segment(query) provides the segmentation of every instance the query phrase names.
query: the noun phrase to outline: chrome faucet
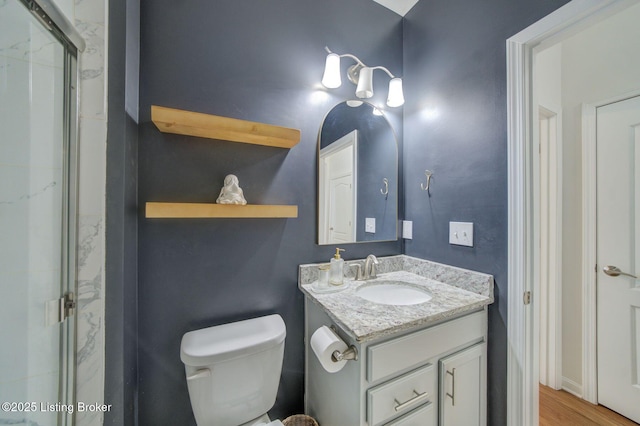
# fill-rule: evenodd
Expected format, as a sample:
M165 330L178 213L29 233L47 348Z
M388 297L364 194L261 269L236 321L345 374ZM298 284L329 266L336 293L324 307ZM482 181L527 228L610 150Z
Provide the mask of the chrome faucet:
M371 254L367 256L365 261L364 270L363 274L365 279L373 279L377 278L377 274L376 267L379 263L375 255Z

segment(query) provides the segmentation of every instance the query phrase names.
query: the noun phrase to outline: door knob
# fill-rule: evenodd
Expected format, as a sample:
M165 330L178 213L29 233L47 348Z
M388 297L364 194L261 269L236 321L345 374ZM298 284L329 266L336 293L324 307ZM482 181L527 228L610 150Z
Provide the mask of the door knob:
M627 276L636 279L638 279L638 277L634 275L627 273L621 271L618 267L610 265L603 267L603 272L608 275L614 277L621 275Z

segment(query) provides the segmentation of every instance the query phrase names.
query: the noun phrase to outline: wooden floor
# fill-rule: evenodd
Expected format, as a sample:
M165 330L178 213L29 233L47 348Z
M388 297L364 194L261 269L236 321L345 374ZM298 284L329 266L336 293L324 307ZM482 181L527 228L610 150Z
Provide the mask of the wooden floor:
M540 420L539 424L542 426L569 426L573 425L586 426L612 425L633 426L638 424L600 405L593 405L562 390L557 391L545 386L540 385L539 403L540 405Z

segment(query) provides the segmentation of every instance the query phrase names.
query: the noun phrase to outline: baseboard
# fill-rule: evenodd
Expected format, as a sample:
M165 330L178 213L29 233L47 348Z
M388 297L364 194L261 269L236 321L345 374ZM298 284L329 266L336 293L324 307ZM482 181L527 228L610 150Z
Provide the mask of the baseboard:
M562 389L572 394L577 397L582 399L583 394L583 390L582 385L575 382L565 377L562 377Z

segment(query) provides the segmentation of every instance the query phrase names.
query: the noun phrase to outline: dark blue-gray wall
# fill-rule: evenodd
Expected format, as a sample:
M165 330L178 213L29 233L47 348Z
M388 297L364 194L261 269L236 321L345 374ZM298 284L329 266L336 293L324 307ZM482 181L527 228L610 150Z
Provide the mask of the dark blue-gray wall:
M139 165L139 254L138 314L139 425L194 425L179 349L182 335L191 330L275 312L283 316L287 329L284 365L278 398L272 414L277 417L303 412L303 330L304 318L302 294L297 290L297 265L329 260L335 248L316 246L316 189L317 135L324 115L338 102L352 98L356 87L345 81L340 89L329 92L318 88L326 56L325 45L340 53L353 53L372 65L383 64L399 75L402 70L402 18L369 0L243 0L218 0L214 2L181 2L158 0L141 3L141 37ZM155 104L302 129L300 144L290 150L162 134L150 122L150 107ZM214 202L227 173L237 174L249 204L298 204L298 219L147 220L142 216L145 201ZM370 253L388 255L401 253L401 241L396 242L346 246L345 259L361 258ZM384 104L387 84L381 74L373 81L377 91L374 101ZM391 114L391 123L399 130L402 119L400 110Z
M407 101L404 108L404 135L403 144L405 195L404 199L405 219L413 221L413 240L405 242L405 254L492 274L495 278L495 303L489 308L488 393L488 425L506 425L507 290L507 137L506 100L506 39L563 5L568 0L427 0L421 0L404 18L404 82ZM449 221L474 222L474 248L455 246L448 243ZM429 196L420 189L420 183L425 181L425 168L434 171Z
M136 422L137 374L137 221L137 150L138 140L137 111L126 108L127 104L137 104L138 94L138 70L139 0L110 0L109 5L109 42L108 73L109 77L108 94L108 119L106 202L105 332L105 401L113 407L105 413L104 425L133 426Z

